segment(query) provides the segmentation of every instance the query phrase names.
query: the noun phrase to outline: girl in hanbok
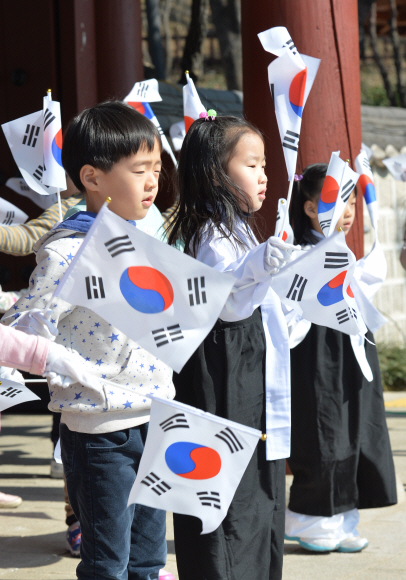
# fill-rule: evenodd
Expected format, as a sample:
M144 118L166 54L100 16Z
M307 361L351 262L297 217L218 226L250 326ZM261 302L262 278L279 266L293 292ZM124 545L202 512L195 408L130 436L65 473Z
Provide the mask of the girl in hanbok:
M272 289L272 277L289 258L287 247L280 239L273 237L263 243L258 242L250 226L251 217L265 202L268 181L265 172L264 140L260 132L244 120L232 117L216 117L212 110L207 116L195 121L187 133L179 158L179 200L168 243L183 242L187 254L224 273L235 277L235 286L215 326L179 374L174 377L178 400L208 412L260 430L268 436L265 441L260 440L232 501L227 516L217 530L201 536L201 520L190 516L174 514L175 548L180 580L232 580L280 580L282 573L285 497L285 459L290 453L290 404L288 332L280 301Z
M292 448L288 462L294 477L286 517L286 537L299 543L305 549L318 552L337 550L341 552L359 552L368 545L368 540L358 535L359 509L383 507L397 503L394 467L386 421L381 380L377 353L372 334L368 331L365 343L365 354L373 375L371 383L365 378L355 355L350 336L337 330L302 321L292 334L291 347L292 427ZM296 243L305 246L312 246L324 238L318 219L318 202L327 169L327 164L312 164L305 169L302 176L295 176L292 200L292 222ZM355 217L355 194L354 190L337 225L348 234Z

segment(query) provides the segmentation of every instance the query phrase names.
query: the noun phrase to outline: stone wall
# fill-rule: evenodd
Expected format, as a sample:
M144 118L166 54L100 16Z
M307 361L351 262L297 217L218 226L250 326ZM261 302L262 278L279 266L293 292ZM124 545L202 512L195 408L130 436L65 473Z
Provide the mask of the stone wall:
M402 267L399 260L400 251L403 244L403 237L406 220L406 183L394 180L386 168L379 167L372 158L372 166L379 209L378 236L384 251L388 267L387 278L375 297L374 302L375 306L384 314L388 321L375 335L376 342L395 343L400 346L406 346L406 272ZM374 242L374 233L371 226L368 212L364 203L364 210L365 254L369 252Z

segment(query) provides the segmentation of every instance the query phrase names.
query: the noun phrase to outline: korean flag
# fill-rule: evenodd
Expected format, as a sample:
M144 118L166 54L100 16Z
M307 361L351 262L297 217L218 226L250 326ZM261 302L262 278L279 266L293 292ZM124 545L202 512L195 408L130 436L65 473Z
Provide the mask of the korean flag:
M103 206L75 257L60 282L54 294L73 304L84 306L92 310L141 346L178 372L207 335L215 323L229 295L235 280L230 274L221 273L144 233Z
M56 193L58 187L51 187L44 184L42 180L44 171L44 150L43 146L44 122L43 112L42 110L2 125L2 128L10 148L15 161L27 185L36 192L42 195L47 195Z
M373 228L377 230L378 212L378 205L374 183L372 170L368 158L367 153L362 149L355 160L355 166L356 170L360 176L359 179L359 184L361 187L365 202L367 206Z
M152 397L152 401L148 436L136 479L129 496L128 505L135 503L200 518L202 522L202 535L216 530L225 517L236 490L261 436L260 431L229 421L180 403Z
M41 180L45 186L57 188L62 191L67 189L65 172L62 165L62 137L61 118L60 103L50 99L47 95L43 100L43 130L44 128L43 145L44 169Z
M25 386L18 382L2 378L0 381L0 413L11 407L28 401L41 399Z
M364 334L367 330L356 302L350 283L353 277L356 264L354 255L346 244L344 232L339 232L320 242L313 248L297 259L291 262L274 276L272 282L272 289L276 292L283 303L292 308L305 319L313 323L339 330L348 335Z

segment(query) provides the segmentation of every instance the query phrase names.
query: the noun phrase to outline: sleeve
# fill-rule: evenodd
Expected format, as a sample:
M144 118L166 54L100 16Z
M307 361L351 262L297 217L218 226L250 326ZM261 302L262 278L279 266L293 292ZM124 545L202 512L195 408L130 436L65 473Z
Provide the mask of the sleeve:
M58 298L51 301L54 291L64 273L69 266L67 259L49 245L46 245L41 247L37 255L37 266L31 275L29 289L4 315L1 322L7 326L12 326L21 313L35 308L43 310L47 305L54 312L51 321L55 326L69 314L76 307Z
M0 226L0 251L9 254L17 256L27 255L33 252L35 243L55 225L59 222L59 213L58 204L56 203L49 208L38 217L24 224L17 226ZM72 206L79 202L83 196L76 195L61 201L62 209L62 215Z
M223 238L215 237L208 241L204 241L201 246L196 257L200 261L221 272L232 274L237 280L227 301L220 315L221 320L230 322L248 318L262 303L268 291L272 278L266 271L264 267L264 256L266 248L266 242L254 247L242 256L237 257L236 250L231 242Z
M46 363L50 342L43 338L38 336L31 336L17 330L0 325L0 365L15 368L38 375L42 375L45 371Z

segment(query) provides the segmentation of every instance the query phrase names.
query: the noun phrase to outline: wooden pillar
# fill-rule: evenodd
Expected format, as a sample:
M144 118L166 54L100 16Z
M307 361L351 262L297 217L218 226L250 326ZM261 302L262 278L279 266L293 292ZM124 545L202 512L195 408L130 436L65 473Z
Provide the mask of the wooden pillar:
M96 15L97 69L98 79L98 93L100 101L109 98L124 98L128 93L136 81L143 80L142 41L141 6L139 0L99 0L95 3Z
M288 187L287 174L267 77L267 66L275 57L264 50L257 37L258 33L274 26L286 26L299 52L322 59L319 71L304 110L298 159L297 173L301 173L308 164L319 162L328 162L332 151L341 150L341 158L350 159L352 167L361 146L361 110L358 33L358 17L357 0L257 0L254 4L249 0L241 0L242 21L243 74L244 108L246 117L263 131L266 140L267 172L269 181L267 201L261 211L266 220L268 235L274 232L277 198L286 197ZM357 216L353 227L346 241L359 259L363 254L362 194L357 199Z

